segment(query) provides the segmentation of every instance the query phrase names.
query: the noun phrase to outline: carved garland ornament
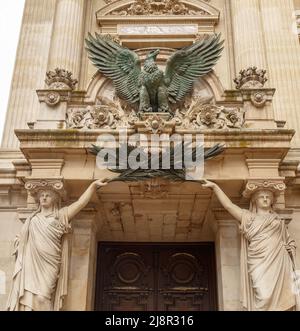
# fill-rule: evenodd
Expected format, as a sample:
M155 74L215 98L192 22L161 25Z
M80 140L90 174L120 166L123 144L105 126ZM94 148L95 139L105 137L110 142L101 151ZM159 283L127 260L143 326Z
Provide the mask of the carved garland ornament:
M110 15L117 16L134 16L145 15L149 16L168 15L210 15L208 12L202 9L192 9L188 7L182 2L179 0L136 0L134 3L127 7L122 8L111 12Z
M190 106L184 107L180 111L179 109L173 114L143 114L143 116L138 116L134 110L123 109L119 100L113 102L103 103L93 107L89 106L86 108L72 108L67 111L67 128L72 129L114 129L124 127L140 130L150 133L159 133L167 131L171 131L176 127L180 129L241 129L245 123L244 111L236 107L230 108L219 106L209 103L204 103L199 97L195 97Z

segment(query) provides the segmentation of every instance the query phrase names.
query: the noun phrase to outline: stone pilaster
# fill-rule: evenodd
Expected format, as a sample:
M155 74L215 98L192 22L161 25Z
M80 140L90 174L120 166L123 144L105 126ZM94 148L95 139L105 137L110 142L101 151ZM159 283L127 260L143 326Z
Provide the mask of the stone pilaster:
M224 311L232 311L241 310L240 297L240 236L236 221L229 217L225 211L221 212L215 213L217 219L216 240L216 249L217 267L218 283L219 305L219 310Z
M70 269L68 290L68 294L65 303L64 310L73 311L89 311L94 309L94 300L96 277L97 240L96 236L97 230L95 220L96 212L92 209L86 209L79 214L72 222L73 233L72 234L72 249L71 247L72 254L70 262Z
M300 88L300 50L298 37L295 28L295 21L293 0L288 0L284 1L278 0L265 0L261 2L261 12L265 42L266 53L268 61L268 71L269 79L272 84L277 90L273 105L276 120L286 120L288 127L296 130L296 134L294 140L294 146L300 146L300 119L299 106L300 98L299 94Z
M264 48L262 25L260 14L260 0L231 0L231 10L234 47L235 63L237 72L242 69L252 66L267 69L267 65Z
M44 84L44 76L47 69L48 55L50 44L55 6L55 0L26 0L20 37L10 95L3 136L2 147L7 148L17 148L19 144L14 132L15 129L22 129L27 128L27 123L35 120L37 112L39 108L39 102L36 96L35 90Z
M83 41L84 29L85 0L57 0L55 15L49 58L48 65L48 69L52 70L58 67L71 71L75 77L79 77L80 71L82 53L84 49Z

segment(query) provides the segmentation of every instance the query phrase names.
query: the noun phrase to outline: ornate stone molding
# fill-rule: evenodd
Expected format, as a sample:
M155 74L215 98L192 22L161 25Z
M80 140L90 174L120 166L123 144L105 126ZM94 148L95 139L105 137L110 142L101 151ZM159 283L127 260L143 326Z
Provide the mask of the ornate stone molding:
M67 121L67 128L72 129L115 129L118 127L132 127L134 121L138 120L138 118L134 111L132 110L123 109L120 100L114 101L100 101L94 106L89 106L85 108L72 108L68 109L67 114L66 123Z
M263 91L259 91L257 92L253 92L251 95L251 101L255 107L260 108L264 107L267 101L267 96Z
M267 190L271 191L277 196L284 192L286 188L286 186L283 181L279 179L280 180L249 180L243 193L243 196L248 199L255 193L261 190Z
M49 88L54 90L69 89L74 90L78 82L78 80L72 78L72 73L64 69L57 68L53 71L50 71L46 73L46 78L45 82Z
M196 0L120 0L116 1L106 0L107 4L97 11L96 15L98 24L100 28L100 33L117 35L125 46L134 48L149 47L154 44L160 47L180 48L193 43L196 34L204 31L207 33L214 33L214 28L219 21L220 15L220 11L206 1ZM169 36L162 41L162 36Z
M49 107L53 108L57 106L62 102L67 102L70 100L71 96L70 91L68 90L61 90L57 91L49 90L37 90L38 97L40 102L42 103L42 102L46 103Z
M115 129L119 127L126 127L129 129L134 129L138 132L143 133L172 133L175 128L182 129L241 129L245 123L244 111L236 107L228 107L220 106L204 101L199 96L192 100L191 104L184 106L173 114L169 113L144 113L139 115L132 109L124 109L119 101L103 103L95 106L90 106L86 108L72 108L67 111L67 128L72 129Z
M155 134L168 133L172 134L175 128L175 121L173 120L169 120L171 116L169 115L171 114L159 113L152 113L146 114L146 113L142 115L141 114L141 119L138 119L134 121L134 126L137 132L142 133L151 133Z
M188 110L184 111L177 110L174 118L176 122L176 127L183 129L241 129L245 123L244 111L236 107L229 107L219 106L212 103L203 102L202 98L195 98L191 104Z
M38 192L42 190L49 190L53 191L58 194L61 199L65 198L66 193L64 189L64 185L62 179L27 179L25 185L25 189L31 194L29 195L33 196L36 200Z
M254 66L255 67L250 67L246 69L240 71L240 73L238 77L233 80L236 84L236 89L254 89L263 88L268 79L267 80L266 74L266 70L260 69Z
M162 15L166 16L171 15L210 15L210 13L203 9L196 8L192 8L180 0L164 0L166 1L158 0L136 0L135 2L119 9L111 11L108 15L117 16L140 16L138 15L147 16L158 16Z

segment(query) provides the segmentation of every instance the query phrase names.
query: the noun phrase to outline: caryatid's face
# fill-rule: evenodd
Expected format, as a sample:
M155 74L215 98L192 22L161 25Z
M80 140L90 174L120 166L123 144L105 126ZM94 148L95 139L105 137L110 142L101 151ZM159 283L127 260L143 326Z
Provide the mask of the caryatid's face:
M44 190L46 191L42 191L39 195L39 198L40 206L47 208L50 208L54 206L56 201L56 198L53 192L49 190Z
M257 208L267 210L271 209L273 204L274 198L274 196L272 192L268 191L261 191L257 193L255 199L257 207Z

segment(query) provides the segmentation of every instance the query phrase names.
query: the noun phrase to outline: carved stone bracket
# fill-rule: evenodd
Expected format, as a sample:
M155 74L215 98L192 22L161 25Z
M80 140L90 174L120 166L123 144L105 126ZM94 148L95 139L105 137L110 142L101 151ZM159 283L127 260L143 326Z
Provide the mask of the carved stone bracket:
M67 102L71 99L72 93L71 93L74 89L78 81L72 78L72 73L63 69L56 68L55 71L50 71L46 73L46 78L45 82L48 88L45 89L37 90L38 98L41 103L46 103L46 105L50 107L54 107L58 106L62 102Z
M58 106L61 102L68 102L71 98L71 94L70 90L56 90L58 91L50 90L37 90L38 97L40 102L42 103L46 103L49 107L54 107Z
M251 198L252 195L260 190L268 190L274 193L276 195L274 196L279 196L281 193L285 191L286 187L285 183L280 179L276 180L249 180L243 193L243 196L248 199Z
M234 81L236 85L236 89L240 91L245 101L250 100L253 105L257 108L263 108L268 101L272 101L272 98L275 92L275 89L270 89L263 87L268 80L266 76L266 70L258 69L255 67L250 67L247 69L241 70L239 75Z

